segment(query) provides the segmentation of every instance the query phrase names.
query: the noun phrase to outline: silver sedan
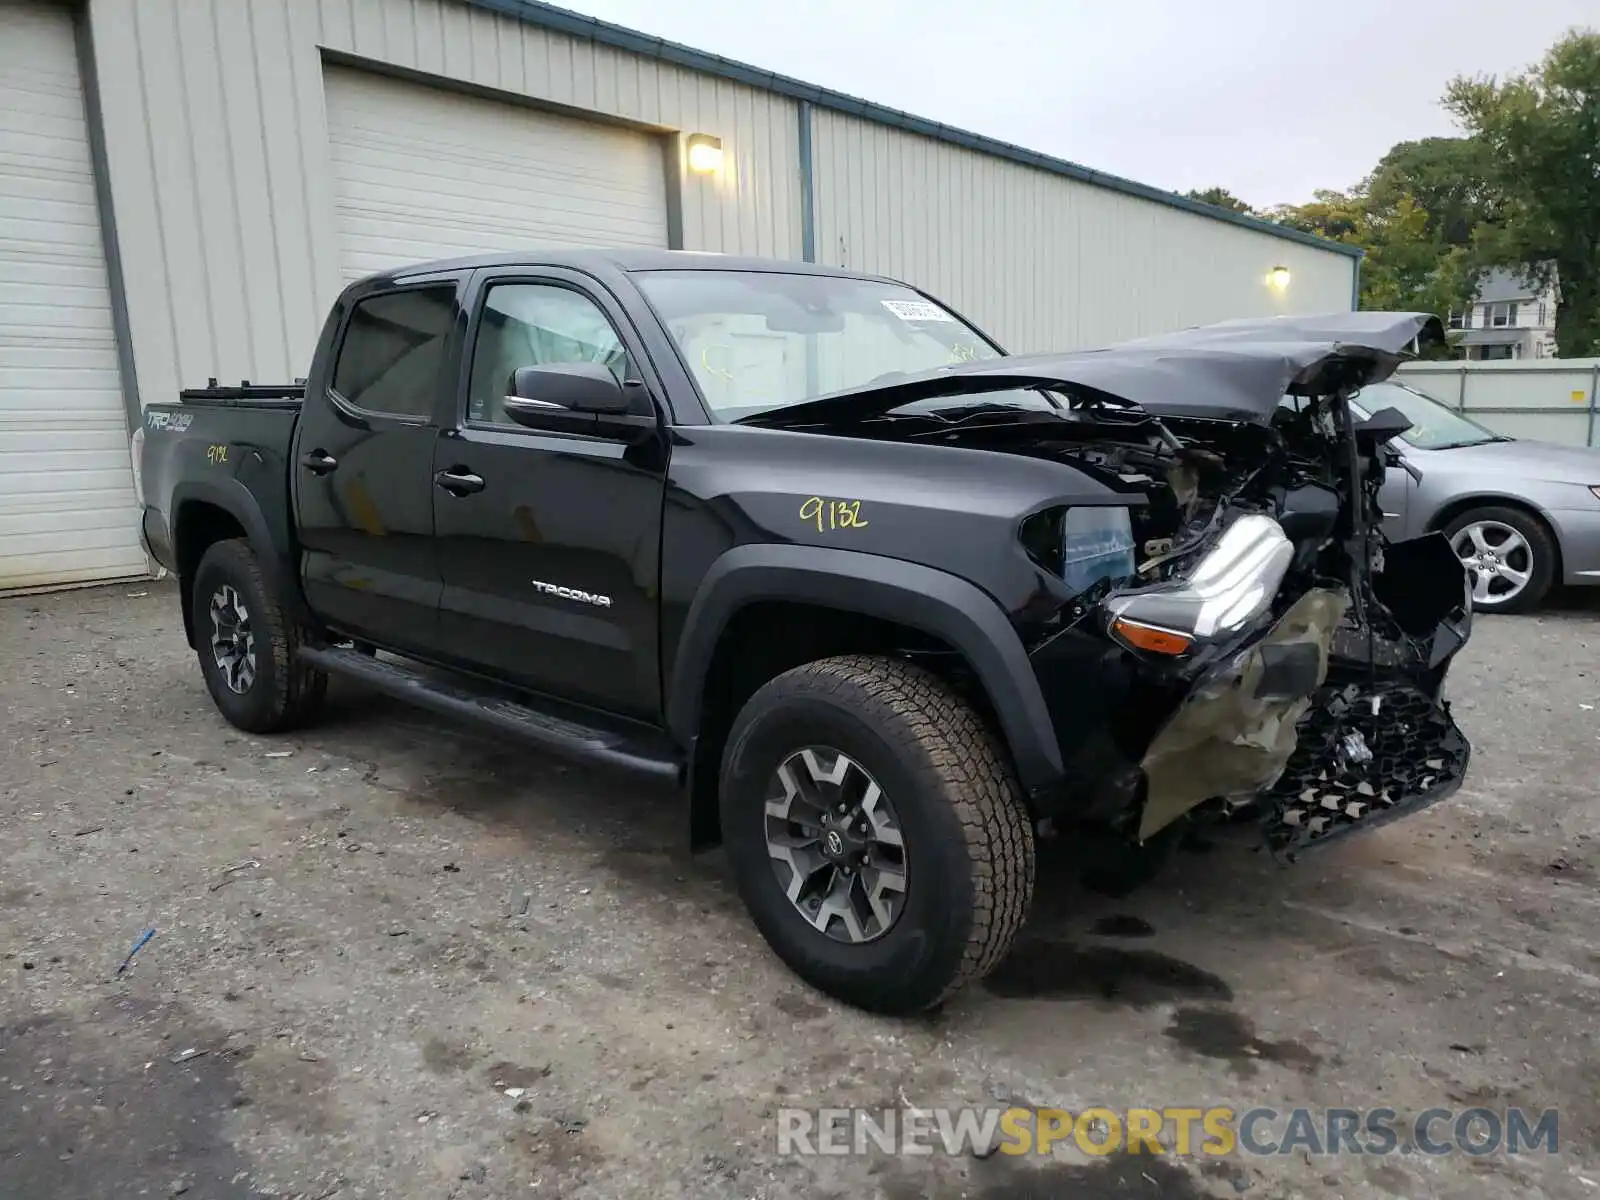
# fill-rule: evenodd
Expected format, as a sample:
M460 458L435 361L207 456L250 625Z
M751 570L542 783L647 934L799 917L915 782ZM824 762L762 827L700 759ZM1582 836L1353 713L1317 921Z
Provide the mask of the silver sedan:
M1535 608L1554 585L1600 585L1600 451L1515 439L1494 433L1416 390L1391 381L1369 386L1357 394L1353 406L1369 414L1392 406L1414 421L1412 427L1392 444L1400 463L1390 466L1380 495L1388 537L1397 541L1433 530L1444 531L1471 578L1474 608L1485 611L1514 612Z

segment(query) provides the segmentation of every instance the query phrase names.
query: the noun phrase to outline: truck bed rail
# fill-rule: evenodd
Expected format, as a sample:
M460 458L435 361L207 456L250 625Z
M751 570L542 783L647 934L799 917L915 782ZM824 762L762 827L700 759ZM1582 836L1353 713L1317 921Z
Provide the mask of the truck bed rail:
M298 407L304 400L306 389L305 379L300 379L290 384L261 385L245 380L236 386L220 386L214 376L204 388L185 389L179 392L179 403L212 406L290 408Z

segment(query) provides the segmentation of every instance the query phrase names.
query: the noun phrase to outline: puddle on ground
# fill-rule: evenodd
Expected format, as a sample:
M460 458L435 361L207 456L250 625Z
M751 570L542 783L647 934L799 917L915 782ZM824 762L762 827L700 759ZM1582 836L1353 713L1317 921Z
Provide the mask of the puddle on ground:
M162 1013L124 1001L111 1001L78 1013L56 1013L0 1027L0 1077L10 1082L0 1090L0 1162L5 1163L0 1193L22 1197L173 1195L179 1188L210 1200L252 1200L251 1166L228 1138L229 1113L249 1103L235 1070L246 1052L219 1048L224 1034L197 1021L179 1007ZM189 1045L207 1052L187 1058L173 1052Z
M1266 1062L1293 1068L1304 1074L1314 1073L1321 1063L1321 1056L1294 1040L1270 1041L1258 1038L1250 1021L1240 1013L1224 1009L1178 1008L1164 1034L1195 1055L1226 1062L1234 1074L1243 1079L1257 1075L1260 1063Z
M1202 999L1232 1001L1233 990L1221 977L1184 961L1150 950L1134 950L1105 946L1081 946L1067 941L1041 940L1019 942L1005 960L983 983L988 992L1005 999L1092 1000L1139 1008L1185 1000Z
M1118 1153L1083 1164L1059 1162L1045 1159L1038 1164L1024 1156L997 1156L972 1163L965 1185L947 1179L936 1185L897 1171L878 1184L888 1200L925 1200L929 1197L971 1197L977 1200L1211 1200L1212 1194L1189 1169L1173 1161L1149 1155Z
M1112 938L1142 938L1154 936L1156 928L1147 921L1137 916L1122 914L1112 914L1096 920L1091 931L1096 936Z

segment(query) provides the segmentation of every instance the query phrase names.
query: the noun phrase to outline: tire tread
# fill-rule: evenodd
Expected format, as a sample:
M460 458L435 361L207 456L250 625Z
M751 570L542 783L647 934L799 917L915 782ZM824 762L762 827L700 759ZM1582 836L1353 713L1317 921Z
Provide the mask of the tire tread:
M284 732L304 725L317 713L327 688L327 674L300 661L299 652L305 631L285 613L270 589L255 552L246 539L230 539L212 544L202 559L195 576L197 582L209 567L242 579L258 598L263 637L257 637L258 654L263 648L274 685L272 705L250 731L260 733ZM204 611L197 599L196 613Z
M787 689L826 692L870 721L908 762L924 761L930 790L952 808L960 824L974 875L974 902L971 927L959 968L941 992L926 1003L928 1008L991 972L1003 959L1026 918L1035 879L1033 830L1012 770L995 737L973 706L934 672L907 661L869 655L848 655L819 660L794 669L779 677Z

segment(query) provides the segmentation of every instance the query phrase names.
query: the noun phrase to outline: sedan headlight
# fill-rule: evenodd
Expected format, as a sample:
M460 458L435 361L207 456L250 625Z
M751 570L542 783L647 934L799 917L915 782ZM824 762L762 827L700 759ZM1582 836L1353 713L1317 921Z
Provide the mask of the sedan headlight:
M1221 639L1241 630L1269 609L1292 560L1295 548L1275 519L1260 515L1247 515L1233 522L1185 579L1133 591L1112 594L1105 603L1112 635L1133 648L1173 655L1185 654L1195 643Z

